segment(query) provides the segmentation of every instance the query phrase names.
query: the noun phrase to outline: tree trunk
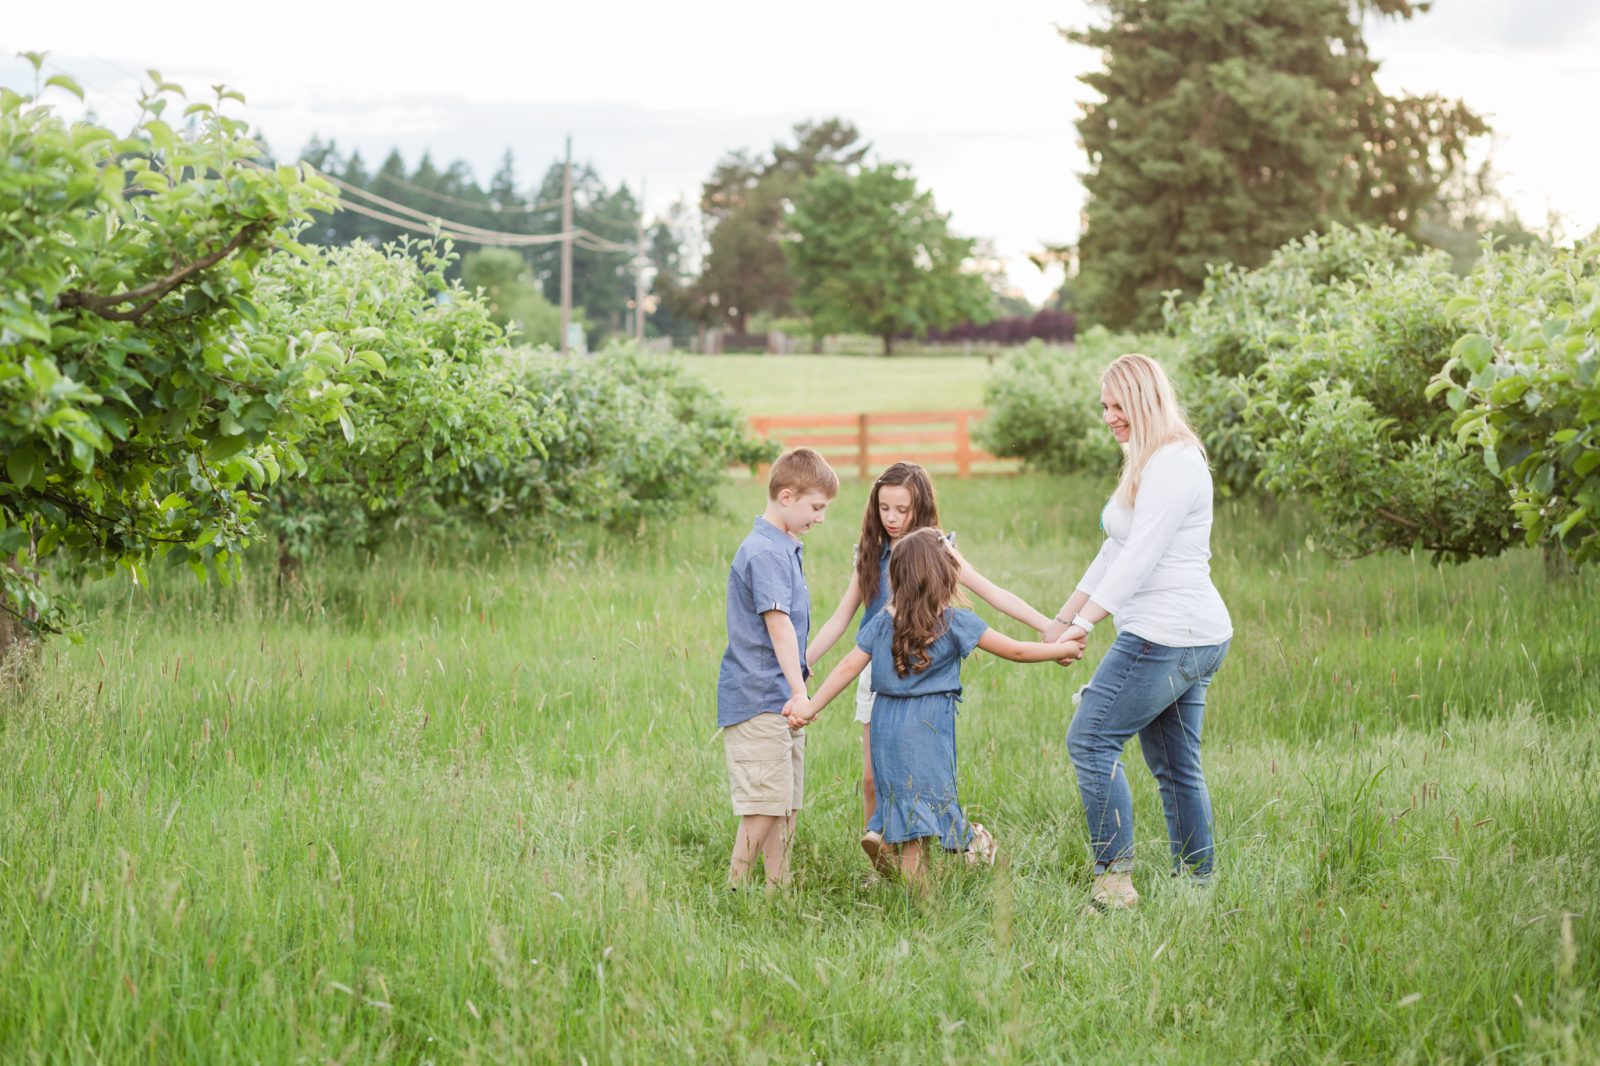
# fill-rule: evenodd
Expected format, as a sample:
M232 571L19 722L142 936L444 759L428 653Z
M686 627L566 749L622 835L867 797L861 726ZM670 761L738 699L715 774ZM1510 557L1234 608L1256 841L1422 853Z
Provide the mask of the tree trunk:
M1542 545L1543 559L1546 579L1551 581L1568 579L1576 576L1576 569L1570 556L1559 542L1547 539Z
M37 642L22 620L6 612L0 612L0 682L8 686L17 682L23 675L24 658L37 646Z
M883 354L886 358L893 355L893 334L886 334L882 335L883 347Z
M279 595L282 596L289 589L299 582L300 562L290 551L287 540L280 538L278 544L276 580Z
M0 673L4 673L4 664L8 663L13 653L29 639L29 634L21 622L9 614L0 613Z

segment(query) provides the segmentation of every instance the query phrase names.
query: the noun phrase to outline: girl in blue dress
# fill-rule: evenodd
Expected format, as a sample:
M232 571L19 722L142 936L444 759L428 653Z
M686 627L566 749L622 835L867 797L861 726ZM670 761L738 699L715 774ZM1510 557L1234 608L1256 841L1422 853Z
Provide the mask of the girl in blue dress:
M1072 661L1082 656L1081 645L1016 641L993 630L971 610L953 605L960 581L962 562L937 528L922 528L902 536L890 556L891 603L858 632L857 645L826 678L813 699L795 697L784 710L792 728L803 728L870 665L875 702L870 725L872 762L878 802L863 845L880 869L890 868L893 857L905 879L919 887L924 884L928 850L933 846L993 862L993 840L981 826L968 823L956 793L955 717L961 694L960 663L975 647L1016 662Z
M815 632L806 650L806 666L813 667L835 645L859 610L864 629L889 602L891 583L888 566L892 548L907 534L918 529L940 526L939 509L932 480L923 466L898 461L885 469L874 483L866 505L850 580L833 615ZM1049 619L1018 596L983 576L957 552L961 587L996 610L1042 633L1049 624ZM874 778L870 726L874 697L871 670L860 674L855 701L855 720L862 725L864 822L872 824L878 792ZM882 842L870 828L861 843L870 853L882 848ZM945 539L954 545L955 533L945 533Z

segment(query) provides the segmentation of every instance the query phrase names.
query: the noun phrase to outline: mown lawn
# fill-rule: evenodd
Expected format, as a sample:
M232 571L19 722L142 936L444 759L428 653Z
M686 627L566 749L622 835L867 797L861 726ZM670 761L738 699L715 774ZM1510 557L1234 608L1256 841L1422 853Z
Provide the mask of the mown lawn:
M963 799L1000 836L1004 861L993 871L946 870L931 900L917 901L895 884L867 884L858 835L859 732L841 703L813 727L794 888L773 895L722 888L732 832L713 702L727 562L761 500L734 485L716 514L652 526L636 537L585 535L537 549L408 547L369 561L328 558L284 593L261 571L237 589L198 588L172 574L149 595L107 585L84 644L52 643L0 710L0 1061L543 1061L1594 1062L1600 1055L1600 914L1600 578L1547 581L1538 557L1525 552L1453 568L1392 556L1345 564L1309 551L1298 514L1233 503L1219 507L1215 569L1238 628L1232 654L1213 687L1206 739L1220 845L1218 884L1201 896L1167 883L1157 793L1133 750L1142 910L1085 918L1084 832L1063 740L1071 700L1107 641L1073 669L973 661L959 726ZM1095 548L1104 483L1030 476L942 483L945 520L979 568L1048 611L1058 605ZM807 549L815 608L824 614L844 585L865 487L850 483Z
M761 355L677 356L700 379L723 394L737 410L748 415L851 412L948 410L982 407L984 386L994 365L986 357L943 356L897 356L893 357L818 355L765 356Z

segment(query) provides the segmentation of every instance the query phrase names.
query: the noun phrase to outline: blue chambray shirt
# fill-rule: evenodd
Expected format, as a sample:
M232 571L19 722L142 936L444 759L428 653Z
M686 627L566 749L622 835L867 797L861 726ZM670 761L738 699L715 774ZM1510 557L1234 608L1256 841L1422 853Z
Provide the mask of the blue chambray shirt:
M721 661L717 694L718 727L732 726L766 712L779 713L792 694L777 659L763 616L765 611L778 610L788 614L795 629L803 678L810 676L803 657L808 638L810 614L809 594L803 571L803 548L799 541L759 516L751 532L741 544L730 567L727 589L727 622L728 644Z

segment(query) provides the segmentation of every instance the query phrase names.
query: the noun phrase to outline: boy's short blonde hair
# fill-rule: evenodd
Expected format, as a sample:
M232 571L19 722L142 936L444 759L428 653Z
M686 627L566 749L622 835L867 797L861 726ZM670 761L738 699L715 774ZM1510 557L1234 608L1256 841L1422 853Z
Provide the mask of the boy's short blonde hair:
M830 499L837 495L839 484L837 475L825 459L812 449L803 447L791 450L780 456L773 464L770 471L768 490L769 499L776 499L784 489L790 489L801 495L818 491Z

